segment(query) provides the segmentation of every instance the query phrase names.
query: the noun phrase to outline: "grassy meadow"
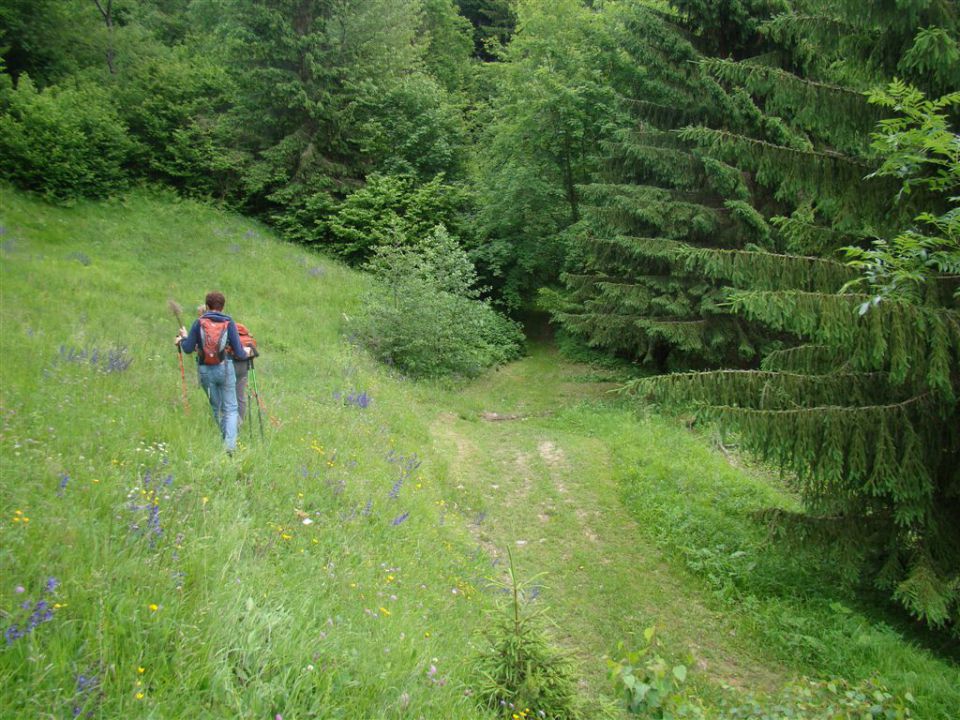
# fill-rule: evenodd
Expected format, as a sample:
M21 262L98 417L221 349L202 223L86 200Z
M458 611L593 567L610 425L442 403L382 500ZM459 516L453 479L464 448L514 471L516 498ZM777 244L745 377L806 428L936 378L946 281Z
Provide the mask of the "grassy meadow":
M645 627L656 626L663 654L691 670L682 691L711 718L723 704L778 698L787 684L801 676L877 682L904 699L916 718L950 720L960 705L960 673L955 654L869 603L823 548L799 547L769 532L761 510L799 506L775 477L720 452L711 438L650 412L638 413L614 392L616 374L563 360L547 343L532 343L528 357L469 383L416 383L372 361L349 342L349 326L368 281L364 276L303 248L279 242L260 224L170 195L142 192L115 201L56 207L0 187L0 631L0 718L510 718L514 710L478 708L473 658L501 596L488 580L501 577L506 548L511 547L521 576L536 579L529 606L547 610L553 636L576 662L584 717L622 717L603 660L640 643ZM224 455L190 356L184 359L188 407L184 407L169 298L190 310L214 287L225 292L228 312L250 328L262 348L257 370L264 438L256 412L241 430L241 447L233 459Z

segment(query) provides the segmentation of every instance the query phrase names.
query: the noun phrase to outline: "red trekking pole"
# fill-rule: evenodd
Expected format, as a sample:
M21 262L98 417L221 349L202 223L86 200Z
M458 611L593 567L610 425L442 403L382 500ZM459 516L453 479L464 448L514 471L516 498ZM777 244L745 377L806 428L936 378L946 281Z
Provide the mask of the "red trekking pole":
M184 365L183 360L183 352L178 342L177 346L179 365L181 376L181 383L182 397L185 413L189 414L190 409L187 394ZM182 312L182 307L172 300L168 302L169 308L176 318L178 325L178 331L183 325L181 316Z

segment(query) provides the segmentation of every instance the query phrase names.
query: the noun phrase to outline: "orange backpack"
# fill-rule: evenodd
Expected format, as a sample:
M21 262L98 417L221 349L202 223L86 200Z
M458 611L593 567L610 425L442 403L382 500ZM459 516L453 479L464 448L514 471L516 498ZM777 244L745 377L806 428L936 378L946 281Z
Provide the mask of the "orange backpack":
M231 321L218 321L202 316L199 320L201 344L200 358L203 365L218 365L224 361L229 337L228 328Z
M236 325L240 339L240 343L242 347L252 349L248 354L251 357L255 357L259 356L256 340L250 334L246 326L240 323L236 323ZM227 350L232 354L232 349Z

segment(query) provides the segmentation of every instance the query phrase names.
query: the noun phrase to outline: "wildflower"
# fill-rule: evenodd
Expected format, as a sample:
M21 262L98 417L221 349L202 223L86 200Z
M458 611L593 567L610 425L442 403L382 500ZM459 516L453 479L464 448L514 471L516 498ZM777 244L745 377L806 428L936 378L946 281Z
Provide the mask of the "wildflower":
M58 487L57 495L62 497L70 479L68 474L64 473L61 477Z
M60 583L57 579L53 577L49 577L46 583L45 588L46 592L51 593L55 592Z
M21 594L25 592L25 588L21 585L17 585L14 590L16 594Z
M387 616L391 616L391 612L387 609L386 608L381 606L380 608L379 606L379 610L383 615Z
M405 512L392 520L391 524L394 526L398 526L407 520L409 516L409 512Z
M140 691L135 694L135 699L140 700L141 700L145 697L144 692Z
M139 666L137 670L137 673L142 675L143 674L145 673L145 668L141 666Z
M152 603L148 605L148 610L149 608L150 612L154 612L158 611L159 607L159 605L155 603Z

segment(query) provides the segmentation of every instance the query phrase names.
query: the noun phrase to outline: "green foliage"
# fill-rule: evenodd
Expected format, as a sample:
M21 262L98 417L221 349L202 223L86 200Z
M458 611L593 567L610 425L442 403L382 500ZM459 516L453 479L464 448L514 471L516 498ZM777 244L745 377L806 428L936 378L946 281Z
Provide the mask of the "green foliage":
M838 677L837 679L817 680L802 679L792 682L778 695L772 698L759 698L753 697L746 701L729 699L713 714L703 716L726 720L737 718L755 718L759 720L861 720L866 718L881 720L903 720L914 717L911 709L914 704L913 696L908 693L902 697L895 696L881 683L871 680L855 684Z
M660 655L659 640L656 636L655 628L651 626L643 631L645 645L638 650L626 651L621 647L622 658L616 661L607 659L610 676L629 713L649 718L668 719L675 718L683 703L680 691L687 677L687 666L670 664Z
M483 115L476 181L479 207L478 230L484 241L477 255L481 271L509 307L517 308L528 302L539 287L555 281L566 253L563 231L580 218L580 184L588 181L597 164L598 145L619 115L618 98L605 77L612 51L602 16L575 0L556 2L523 2L518 7L518 32L502 55L502 61L482 68L495 90Z
M506 45L515 30L517 20L516 15L516 0L455 0L460 12L474 26L474 51L477 57L487 61L496 59L502 47Z
M484 644L474 662L479 681L477 697L486 707L507 717L539 717L557 720L575 720L583 715L578 707L573 663L565 654L553 647L545 630L543 612L528 610L526 586L536 578L522 582L515 571L512 554L508 551L509 563L506 580L494 583L504 589L508 596L495 615L489 618L489 627L484 633Z
M361 262L369 258L377 246L409 243L426 236L437 225L442 224L460 238L466 231L462 217L471 199L463 187L446 182L444 175L437 175L428 182L421 183L411 176L371 174L363 187L350 194L322 224L332 252L352 262Z
M454 178L462 175L465 152L465 131L459 110L449 102L446 91L436 80L425 74L412 74L388 84L372 85L357 98L350 112L357 133L360 157L379 172L390 174L407 174L426 180L442 172Z
M63 201L86 197L105 197L124 187L128 179L125 166L132 148L125 127L113 104L108 92L91 83L81 83L38 90L27 75L22 75L15 88L6 75L0 77L0 151L4 159L0 175L23 189L35 191L47 197Z
M814 517L839 519L840 534L869 543L873 581L921 620L934 627L955 627L960 609L960 543L947 518L956 512L957 454L960 450L956 405L960 339L955 270L958 261L954 193L960 164L943 109L956 102L955 97L928 103L919 92L896 83L886 92L876 94L877 101L902 109L904 117L881 123L875 146L886 158L875 175L901 179L904 194L912 193L946 212L925 213L920 219L936 233L929 237L911 227L890 243L875 240L871 250L851 249L855 267L865 272L862 282L874 295L857 295L835 289L817 292L788 289L731 291L727 297L734 312L800 338L805 346L778 353L767 371L701 373L644 380L635 385L678 400L707 402L703 412L742 432L744 447L792 471Z
M173 186L190 195L210 196L223 199L236 197L238 179L245 159L243 155L230 147L230 139L221 113L228 107L233 88L225 68L208 58L180 47L147 59L123 72L116 82L115 98L134 145L131 161L139 175Z
M488 303L477 299L476 273L468 257L442 225L417 241L383 245L377 248L367 267L381 282L380 287L373 291L353 324L357 339L380 360L395 365L404 372L418 377L452 375L474 376L487 367L498 365L520 356L523 342L522 333L516 324L495 312Z

